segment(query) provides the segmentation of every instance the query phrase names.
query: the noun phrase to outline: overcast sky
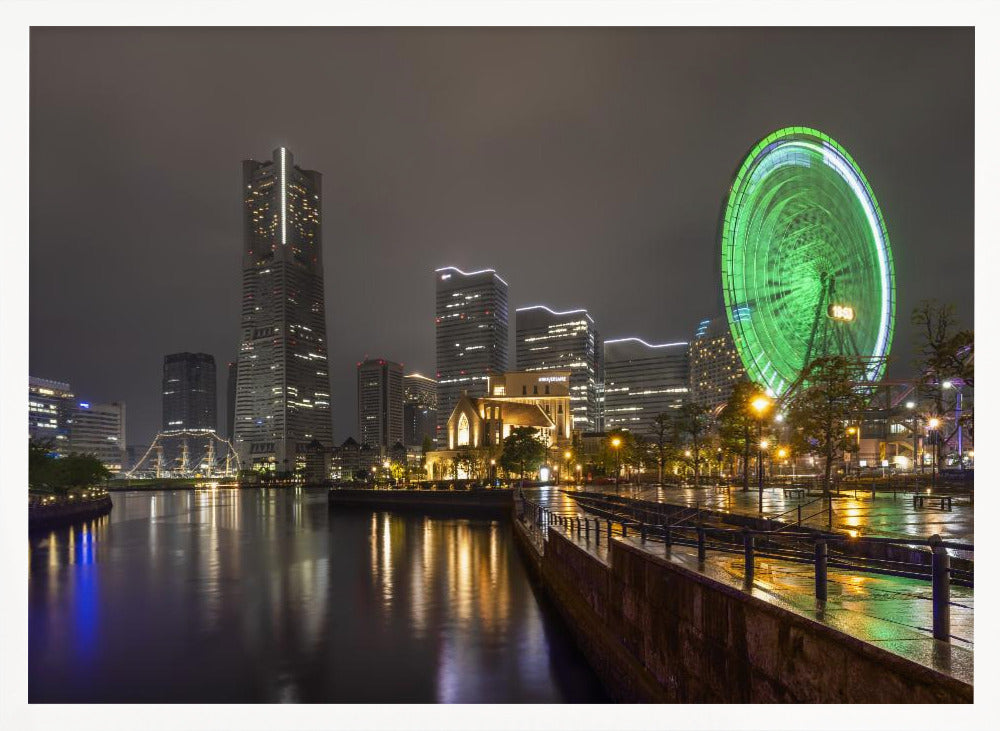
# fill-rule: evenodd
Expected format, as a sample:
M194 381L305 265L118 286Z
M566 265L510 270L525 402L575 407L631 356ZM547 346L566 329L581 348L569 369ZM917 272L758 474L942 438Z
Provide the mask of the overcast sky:
M965 325L973 325L974 34L971 30L925 29L441 29L35 29L31 34L30 307L30 372L36 376L68 381L81 398L127 402L129 444L148 442L160 426L162 356L183 350L211 352L218 362L220 428L225 410L225 364L237 354L241 275L241 164L243 158L269 159L272 149L285 144L300 166L323 172L323 237L335 438L356 433L355 363L367 354L402 361L408 370L434 373L434 268L496 268L510 284L511 308L543 302L557 308L588 307L605 337L640 336L650 341L690 339L698 320L716 313L720 296L716 222L733 172L750 147L770 131L795 123L820 128L844 145L865 172L883 209L893 247L897 280L897 326L890 375L906 376L914 354L908 313L925 296L955 304Z

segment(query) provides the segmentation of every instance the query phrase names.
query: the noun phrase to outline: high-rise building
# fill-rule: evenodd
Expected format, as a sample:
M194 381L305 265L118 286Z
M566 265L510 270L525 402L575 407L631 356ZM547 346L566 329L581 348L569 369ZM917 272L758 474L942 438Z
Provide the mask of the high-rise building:
M64 455L69 453L69 421L75 406L74 395L68 383L33 377L29 377L29 438L38 442L50 442L55 453Z
M430 438L432 446L436 443L437 400L437 384L435 380L417 373L404 375L403 382L404 435L403 442L405 446L421 446L426 438Z
M736 383L747 377L734 343L726 317L722 316L700 322L690 346L690 401L709 410L713 410L726 403L732 393Z
M294 166L291 153L284 147L276 149L270 161L245 160L243 166L244 233L241 338L236 384L235 445L244 467L281 474L304 473L317 443L327 450L333 445L323 281L321 220L321 174ZM307 479L324 479L325 475L305 475Z
M216 431L217 422L216 367L214 358L211 354L182 352L166 355L163 361L162 388L162 432L190 431Z
M229 362L227 373L227 399L225 435L226 439L232 442L234 435L235 412L236 408L237 362Z
M584 308L560 312L541 305L516 309L516 366L519 371L570 371L569 383L573 429L583 432L591 432L599 429L598 395L602 350L599 336L594 320Z
M466 273L452 266L436 270L436 343L438 395L437 430L439 444L446 430L448 420L463 391L472 396L486 395L488 377L505 372L508 367L508 284L492 269Z
M379 451L384 457L392 446L403 440L403 376L401 364L383 359L367 359L357 364L358 432L361 446L367 445Z
M620 428L640 433L648 432L656 415L681 407L689 392L689 344L685 342L650 344L635 337L609 340L604 341L604 428L608 430Z
M117 402L99 404L82 401L78 402L69 419L70 452L94 455L112 472L120 472L125 465L126 440L125 404Z

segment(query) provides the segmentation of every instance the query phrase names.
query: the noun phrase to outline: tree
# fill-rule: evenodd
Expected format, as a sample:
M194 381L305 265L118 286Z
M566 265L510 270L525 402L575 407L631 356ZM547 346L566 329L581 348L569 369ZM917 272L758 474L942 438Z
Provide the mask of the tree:
M536 471L544 461L547 453L547 449L545 444L538 435L537 429L530 427L515 427L503 441L503 450L500 457L500 464L506 471L511 472L517 469L523 482L526 470Z
M655 416L651 423L651 444L658 473L658 483L662 485L665 466L673 455L677 440L677 435L676 431L677 425L673 415L668 412L664 412Z
M29 440L29 488L53 490L57 492L66 492L69 488L92 486L108 480L112 475L102 462L92 455L74 453L64 457L58 457L51 452L51 442L37 442Z
M918 353L916 365L919 373L918 381L920 397L932 413L948 426L939 431L935 438L946 444L954 438L960 427L973 430L973 411L968 400L963 402L961 421L947 418L956 408L959 390L943 388L949 381L966 389L974 389L974 334L972 330L959 330L957 317L953 305L939 304L936 300L923 300L912 312L911 321L917 330L917 341ZM938 449L939 464L945 457L945 453Z
M676 432L680 438L690 438L695 485L699 483L701 455L701 451L706 429L706 408L692 402L687 402L678 409L675 416Z
M743 472L743 491L749 491L749 471L750 457L753 447L757 420L751 405L754 399L763 393L759 386L751 382L745 381L736 384L730 397L720 413L718 420L719 428L720 445L725 453L738 456L742 460Z
M839 355L820 357L809 364L803 374L803 387L794 394L788 407L788 420L797 450L817 455L824 463L823 492L829 495L830 479L834 461L845 452L857 450L857 440L848 433L848 423L866 408L867 398L863 388L858 385L864 381L864 367L855 361Z

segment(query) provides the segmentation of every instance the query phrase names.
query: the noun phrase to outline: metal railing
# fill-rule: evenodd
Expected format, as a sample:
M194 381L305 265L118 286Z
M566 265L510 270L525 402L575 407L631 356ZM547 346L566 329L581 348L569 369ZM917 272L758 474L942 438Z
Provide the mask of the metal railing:
M747 528L725 528L677 522L647 523L613 515L606 511L600 517L558 512L519 496L518 516L536 526L543 540L547 539L550 527L562 528L568 535L593 541L600 548L602 532L609 544L612 537L628 538L630 530L643 543L650 540L662 542L668 554L673 544L697 547L698 562L705 562L708 551L743 554L744 584L749 588L753 582L755 558L765 557L803 564L812 564L814 568L814 594L818 601L827 601L828 568L832 567L849 572L881 574L930 581L932 590L933 637L947 642L950 637L950 585L973 586L973 572L952 567L948 550L974 552L974 544L942 540L937 534L927 539L865 538L818 532L799 532L781 533L777 530L759 530ZM883 544L909 547L923 546L931 548L930 576L923 564L830 551L831 547L842 544L857 546Z

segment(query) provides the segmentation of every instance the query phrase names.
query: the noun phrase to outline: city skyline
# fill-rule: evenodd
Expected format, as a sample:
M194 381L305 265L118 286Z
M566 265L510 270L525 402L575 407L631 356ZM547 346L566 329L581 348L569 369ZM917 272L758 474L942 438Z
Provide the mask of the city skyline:
M495 269L510 283L509 308L543 303L555 309L587 308L608 338L641 337L651 342L690 341L696 324L719 311L717 216L735 167L756 139L788 123L808 123L826 130L852 150L879 195L896 252L899 324L888 375L908 374L913 350L908 312L926 295L956 304L962 323L972 323L972 50L969 30L927 29L722 29L414 31L266 31L279 45L292 43L299 33L327 35L338 43L310 53L318 68L340 69L359 59L373 65L375 95L366 96L348 76L334 75L329 100L304 96L310 113L292 118L270 109L254 113L252 124L226 128L245 108L228 94L213 101L222 74L244 89L235 67L253 30L168 29L125 31L52 29L32 32L32 157L40 174L31 176L30 373L68 383L95 400L129 404L129 442L149 441L160 420L158 377L161 358L172 351L204 351L221 363L235 359L238 314L239 160L285 145L327 177L324 199L326 290L335 444L355 431L354 363L366 353L381 353L425 374L435 372L432 273L437 268ZM154 51L180 42L212 72L189 88L179 88ZM813 49L800 68L788 69L767 52L743 60L736 76L727 62L766 41ZM726 100L698 98L704 74L722 75L718 95L737 95L739 115L717 115ZM67 106L93 90L93 79L130 91L103 104ZM779 98L769 95L764 80L780 66L792 79ZM50 43L66 48L81 61L78 70L51 63ZM591 87L582 82L574 64L584 59L605 65ZM108 133L122 134L120 160L96 154ZM173 212L154 230L143 226L154 200ZM438 131L400 107L422 100ZM476 79L490 78L497 99L476 95ZM460 50L464 66L445 73L440 63ZM166 123L144 117L143 136L130 130L151 107ZM833 87L816 88L805 79L826 71ZM153 71L159 80L142 90L134 73ZM139 282L127 275L148 258L154 264ZM181 186L194 156L204 175ZM402 59L379 57L384 43L401 47ZM194 102L205 107L196 121L179 118ZM101 215L100 240L95 230L80 205ZM404 61L414 69L404 84L392 75ZM847 64L834 51L847 42L855 51ZM949 267L933 264L946 238ZM404 123L388 128L378 121L402 114ZM133 210L108 217L113 200ZM41 202L53 199L64 203L55 216ZM560 266L570 266L565 277L550 276ZM621 266L619 276L608 277L610 263ZM220 368L218 393L227 392ZM514 49L522 63L507 64ZM147 308L127 307L137 297Z

